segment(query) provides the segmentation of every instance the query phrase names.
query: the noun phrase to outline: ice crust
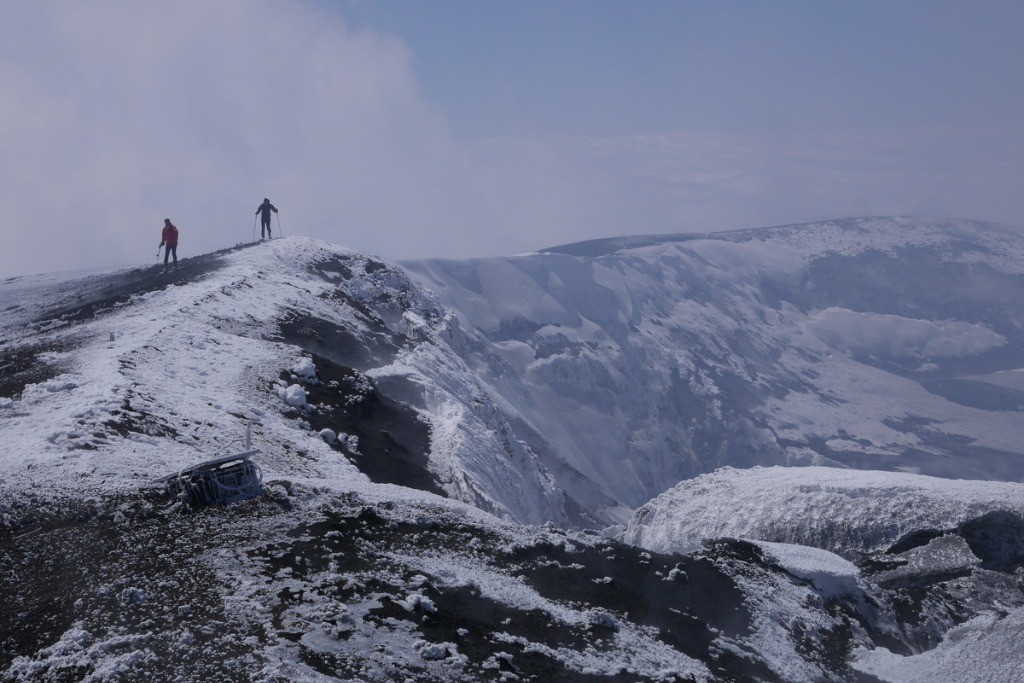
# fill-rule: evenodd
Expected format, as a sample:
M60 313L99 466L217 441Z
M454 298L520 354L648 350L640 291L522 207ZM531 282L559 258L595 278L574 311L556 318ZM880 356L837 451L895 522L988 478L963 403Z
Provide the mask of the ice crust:
M1024 680L1024 660L1019 655L1024 635L1024 608L1015 608L1005 615L994 612L976 617L948 632L944 640L935 649L908 656L897 655L883 648L861 651L854 661L854 669L873 676L887 683L934 683L938 681L989 682L1002 682L1009 683Z
M652 550L686 552L697 549L705 539L721 537L736 537L833 549L877 550L886 548L904 534L918 529L946 529L995 509L1024 512L1024 484L946 479L894 472L862 471L820 467L788 468L778 467L743 469L725 468L682 483L641 507L620 537L626 541Z

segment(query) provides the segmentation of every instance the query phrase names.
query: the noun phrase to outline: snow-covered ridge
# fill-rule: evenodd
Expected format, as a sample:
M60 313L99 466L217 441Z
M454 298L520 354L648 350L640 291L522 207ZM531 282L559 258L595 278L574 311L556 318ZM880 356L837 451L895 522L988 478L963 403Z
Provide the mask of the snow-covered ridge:
M1016 253L1022 239L997 225L873 219L749 232L744 238L653 241L599 257L546 253L518 257L405 263L406 270L323 243L296 237L187 260L175 275L136 270L48 282L11 281L0 285L18 303L0 316L7 343L0 347L0 431L11 446L0 463L13 478L50 479L71 487L123 487L218 453L249 419L269 446L268 471L341 482L397 483L452 497L509 519L597 526L627 523L634 509L678 482L724 466L833 464L967 478L1017 480L1024 478L1020 434L1024 432L1024 390L1009 381L1024 364L1024 277L1005 271L993 244L1002 238L1002 253ZM820 244L846 247L821 251L807 235L840 231ZM369 417L371 404L389 413L387 419Z
M1024 249L1020 244L1021 227L960 219L929 219L906 216L890 217L855 218L711 233L688 233L605 238L549 248L543 252L587 256L601 256L632 251L639 249L698 240L711 240L738 243L768 241L795 249L805 258L816 258L828 255L856 256L872 250L894 255L900 250L911 247L941 247L951 259L961 257L966 261L986 260L1007 273L1024 273Z
M370 487L364 469L377 481L423 482L423 487L523 522L566 521L560 493L493 407L473 372L451 348L459 339L447 313L397 269L375 259L309 239L294 237L183 261L178 272L164 274L145 268L32 285L36 321L22 331L1 315L0 324L8 329L0 358L5 371L0 394L0 471L9 485L81 495L135 487L148 480L220 454L253 422L263 470L269 475L310 478L344 490ZM324 428L345 438L322 438ZM9 314L20 323L21 308Z
M945 530L989 512L1006 510L1024 513L1024 484L1004 482L955 480L892 472L862 471L817 467L790 468L776 467L743 469L726 468L680 483L640 508L620 537L629 543L660 552L689 552L708 539L723 537L743 538L816 547L832 551L884 549L909 532L925 529Z

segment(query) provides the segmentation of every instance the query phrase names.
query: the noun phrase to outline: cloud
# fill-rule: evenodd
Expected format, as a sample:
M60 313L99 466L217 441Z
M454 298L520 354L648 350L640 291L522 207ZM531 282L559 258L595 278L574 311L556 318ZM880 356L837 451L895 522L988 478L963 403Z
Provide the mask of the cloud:
M340 17L313 3L254 0L188 1L180 2L9 3L0 19L0 86L5 94L0 117L0 137L5 153L0 168L6 229L16 233L1 265L4 271L137 261L155 250L163 217L171 217L182 230L182 252L193 253L251 238L252 213L265 194L280 206L285 229L309 231L341 243L353 235L404 233L435 217L463 164L441 113L420 96L406 47L396 39L370 31L350 31Z
M251 240L255 206L267 195L278 205L284 233L299 232L390 258L514 253L592 237L633 233L723 229L852 215L922 212L1024 222L1024 135L1022 131L941 129L738 135L687 132L608 138L533 135L474 141L461 138L415 78L414 56L399 38L370 30L352 30L334 5L300 0L184 0L164 3L102 1L5 3L0 8L0 212L3 222L0 276L145 262L154 259L163 218L169 217L181 228L181 257Z

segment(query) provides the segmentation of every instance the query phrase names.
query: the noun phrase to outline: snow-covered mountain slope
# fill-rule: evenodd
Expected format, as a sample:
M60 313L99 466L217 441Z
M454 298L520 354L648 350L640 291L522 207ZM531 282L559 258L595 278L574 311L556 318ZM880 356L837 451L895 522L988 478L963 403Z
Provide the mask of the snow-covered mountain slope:
M0 284L0 296L10 302L0 320L0 443L0 473L7 486L77 496L123 490L225 452L251 421L263 453L259 462L270 476L300 477L350 488L374 481L398 484L449 496L519 522L567 522L561 493L492 405L475 374L452 348L461 342L447 312L410 283L402 271L378 261L304 238L291 238L187 260L177 272L162 275L150 268L67 279L14 279ZM321 438L323 428L341 434L341 439Z
M1024 389L1015 380L1024 366L1022 247L1018 233L998 226L877 219L748 231L707 237L632 238L512 258L406 264L439 298L380 261L298 238L191 260L179 273L158 278L149 270L59 278L20 278L2 284L0 409L12 478L33 468L59 467L61 486L79 476L83 486L173 470L237 436L242 419L259 419L258 433L310 456L281 470L325 479L345 478L349 460L370 480L404 484L447 495L519 521L599 526L628 521L633 509L677 482L723 465L828 464L985 479L1021 480ZM319 410L303 410L307 441L294 442L294 420L265 419L296 383ZM326 428L357 437L326 444L312 434ZM173 448L144 443L161 432L173 435ZM295 373L305 357L313 362L314 375Z
M680 481L725 465L825 464L978 479L1024 480L1024 386L1014 380L1024 367L1024 230L967 221L929 221L896 218L851 220L718 234L634 237L589 242L516 257L403 263L456 313L466 333L467 360L503 400L514 428L567 494L599 520L624 521L623 508L635 508Z
M997 402L1016 396L1018 317L1008 298L1002 320L979 292L947 317L814 298L821 283L852 296L838 273L867 266L877 245L850 227L858 247L823 256L789 235L654 243L601 257L558 254L414 266L456 311L388 263L297 237L188 259L165 276L151 269L11 279L0 287L0 680L363 681L806 681L891 680L945 666L960 673L1017 632L1024 595L1024 525L1016 483L960 483L914 475L806 467L779 472L775 499L742 477L774 476L775 469L725 470L695 480L708 488L701 547L690 554L654 551L567 527L629 520L632 501L720 463L841 461L856 466L913 467L914 447L928 466L1008 477L1018 416ZM153 478L229 451L251 422L267 484L260 499L190 511L148 486ZM886 259L919 264L922 282L973 258L970 270L1012 294L1020 277L974 234L971 253L951 248L946 228L910 228L916 246ZM671 498L684 484L641 509L637 524L674 534L669 514L690 504ZM751 497L749 513L723 524L731 494ZM1020 664L1005 656L973 680L998 680ZM887 429L903 435L889 456L873 453ZM959 381L1009 392L964 394ZM458 297L441 287L454 271L462 278ZM759 528L754 516L767 512L781 523ZM868 516L901 520L879 531ZM905 402L882 404L878 386ZM954 385L924 386L947 372ZM806 528L795 523L800 515L823 520ZM841 259L820 272L820 258Z

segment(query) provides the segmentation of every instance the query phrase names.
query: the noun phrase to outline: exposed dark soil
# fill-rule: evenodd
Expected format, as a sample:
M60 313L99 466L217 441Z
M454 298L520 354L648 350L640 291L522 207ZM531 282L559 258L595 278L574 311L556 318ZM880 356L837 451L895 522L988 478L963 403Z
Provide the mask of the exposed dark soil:
M74 304L64 305L44 313L38 318L38 322L57 322L68 324L93 318L122 305L134 296L165 289L169 285L177 285L196 280L209 273L218 270L223 264L223 255L254 246L258 243L240 245L193 257L179 259L177 268L165 273L162 263L152 266L87 280L82 282Z
M364 370L384 364L394 358L397 348L392 337L384 331L383 325L375 332L360 331L360 336L341 326L301 313L295 312L279 324L280 335L279 340L296 346L309 353L328 358L340 365Z
M199 680L253 681L258 663L242 639L261 635L233 618L223 603L220 580L201 557L224 542L228 530L220 526L224 517L260 516L267 506L258 504L205 511L196 515L162 514L141 496L106 500L91 506L65 506L15 537L11 528L6 528L0 553L0 591L6 603L0 614L0 671L6 671L1 680L79 681L93 672L95 661L86 655L31 664L31 660L76 625L82 651L103 640L103 657L124 656L126 680L143 673L153 680ZM11 667L17 657L29 658Z
M726 633L742 631L749 616L743 609L740 592L712 561L671 555L652 555L616 542L600 540L598 547L543 541L527 545L503 545L503 540L473 527L426 515L420 521L397 521L370 507L340 513L328 513L323 521L295 529L296 540L286 545L277 544L255 553L274 574L284 571L294 579L307 580L333 565L338 577L328 585L318 581L311 591L345 603L356 602L372 593L383 605L370 613L378 622L411 621L428 642L457 644L459 653L468 657L473 680L501 680L502 669L475 668L499 650L512 655L510 669L526 681L626 681L647 680L625 669L591 676L570 670L560 660L506 638L521 638L549 648L601 649L604 641L613 636L621 619L656 628L659 640L706 663L723 680L779 680L765 665L712 646L716 627ZM430 575L421 590L432 602L433 610L409 610L399 604L407 594L413 573L378 555L377 549L415 556L440 553L472 556L495 570L516 577L550 600L586 607L599 605L601 614L590 625L570 626L543 610L519 608L484 597L476 586L448 586ZM305 652L305 660L320 671L352 672L335 658L310 650ZM372 575L378 579L354 584L345 577ZM668 579L668 573L678 566L687 572ZM292 595L290 605L304 597Z
M60 369L51 363L45 363L38 360L41 353L59 350L57 346L43 343L20 346L0 345L0 397L18 398L27 385L44 382L60 374Z
M315 430L327 429L358 437L358 448L351 450L340 440L330 444L333 449L346 456L374 482L396 484L446 496L436 477L429 470L430 430L413 409L382 394L372 380L350 368L339 365L325 357L313 354L318 381L305 384L309 408L300 415ZM299 379L283 373L282 378L292 382Z
M688 602L644 596L590 580L615 565L625 568L638 559L633 550L612 542L566 555L548 543L508 548L509 539L425 510L419 517L337 498L308 521L279 491L245 503L182 514L147 496L112 498L89 505L65 505L27 527L6 525L0 532L0 593L8 597L0 621L0 680L80 681L123 654L119 672L126 680L247 681L260 679L263 648L281 642L298 643L301 661L327 676L343 678L359 675L373 657L357 648L328 653L303 646L303 634L333 627L341 641L360 625L344 618L301 624L285 617L287 611L315 604L325 613L346 614L346 606L371 598L380 604L361 618L376 629L413 629L427 642L454 643L467 662L460 680L503 680L503 673L513 672L523 681L646 681L625 669L588 675L570 669L558 658L507 639L518 638L556 648L605 648L627 610L665 624L660 637L673 646L683 646L711 664L726 680L773 679L769 671L744 659L707 651L712 637L706 625L676 610L694 599L711 603L703 611L713 613L721 595L709 592L729 585L710 565L688 593ZM485 597L475 585L454 585L404 564L392 554L422 556L445 552L470 558L507 575L526 574L540 593L584 607L612 600L606 617L574 627L539 609L523 609ZM209 560L224 551L256 545L247 555L255 562L257 583L279 581L281 588L270 608L270 631L253 615L238 614L225 599L231 588ZM393 672L400 680L450 680L415 666ZM403 606L413 584L430 602L429 608ZM681 558L657 557L653 566L670 568ZM50 648L63 637L69 658Z

